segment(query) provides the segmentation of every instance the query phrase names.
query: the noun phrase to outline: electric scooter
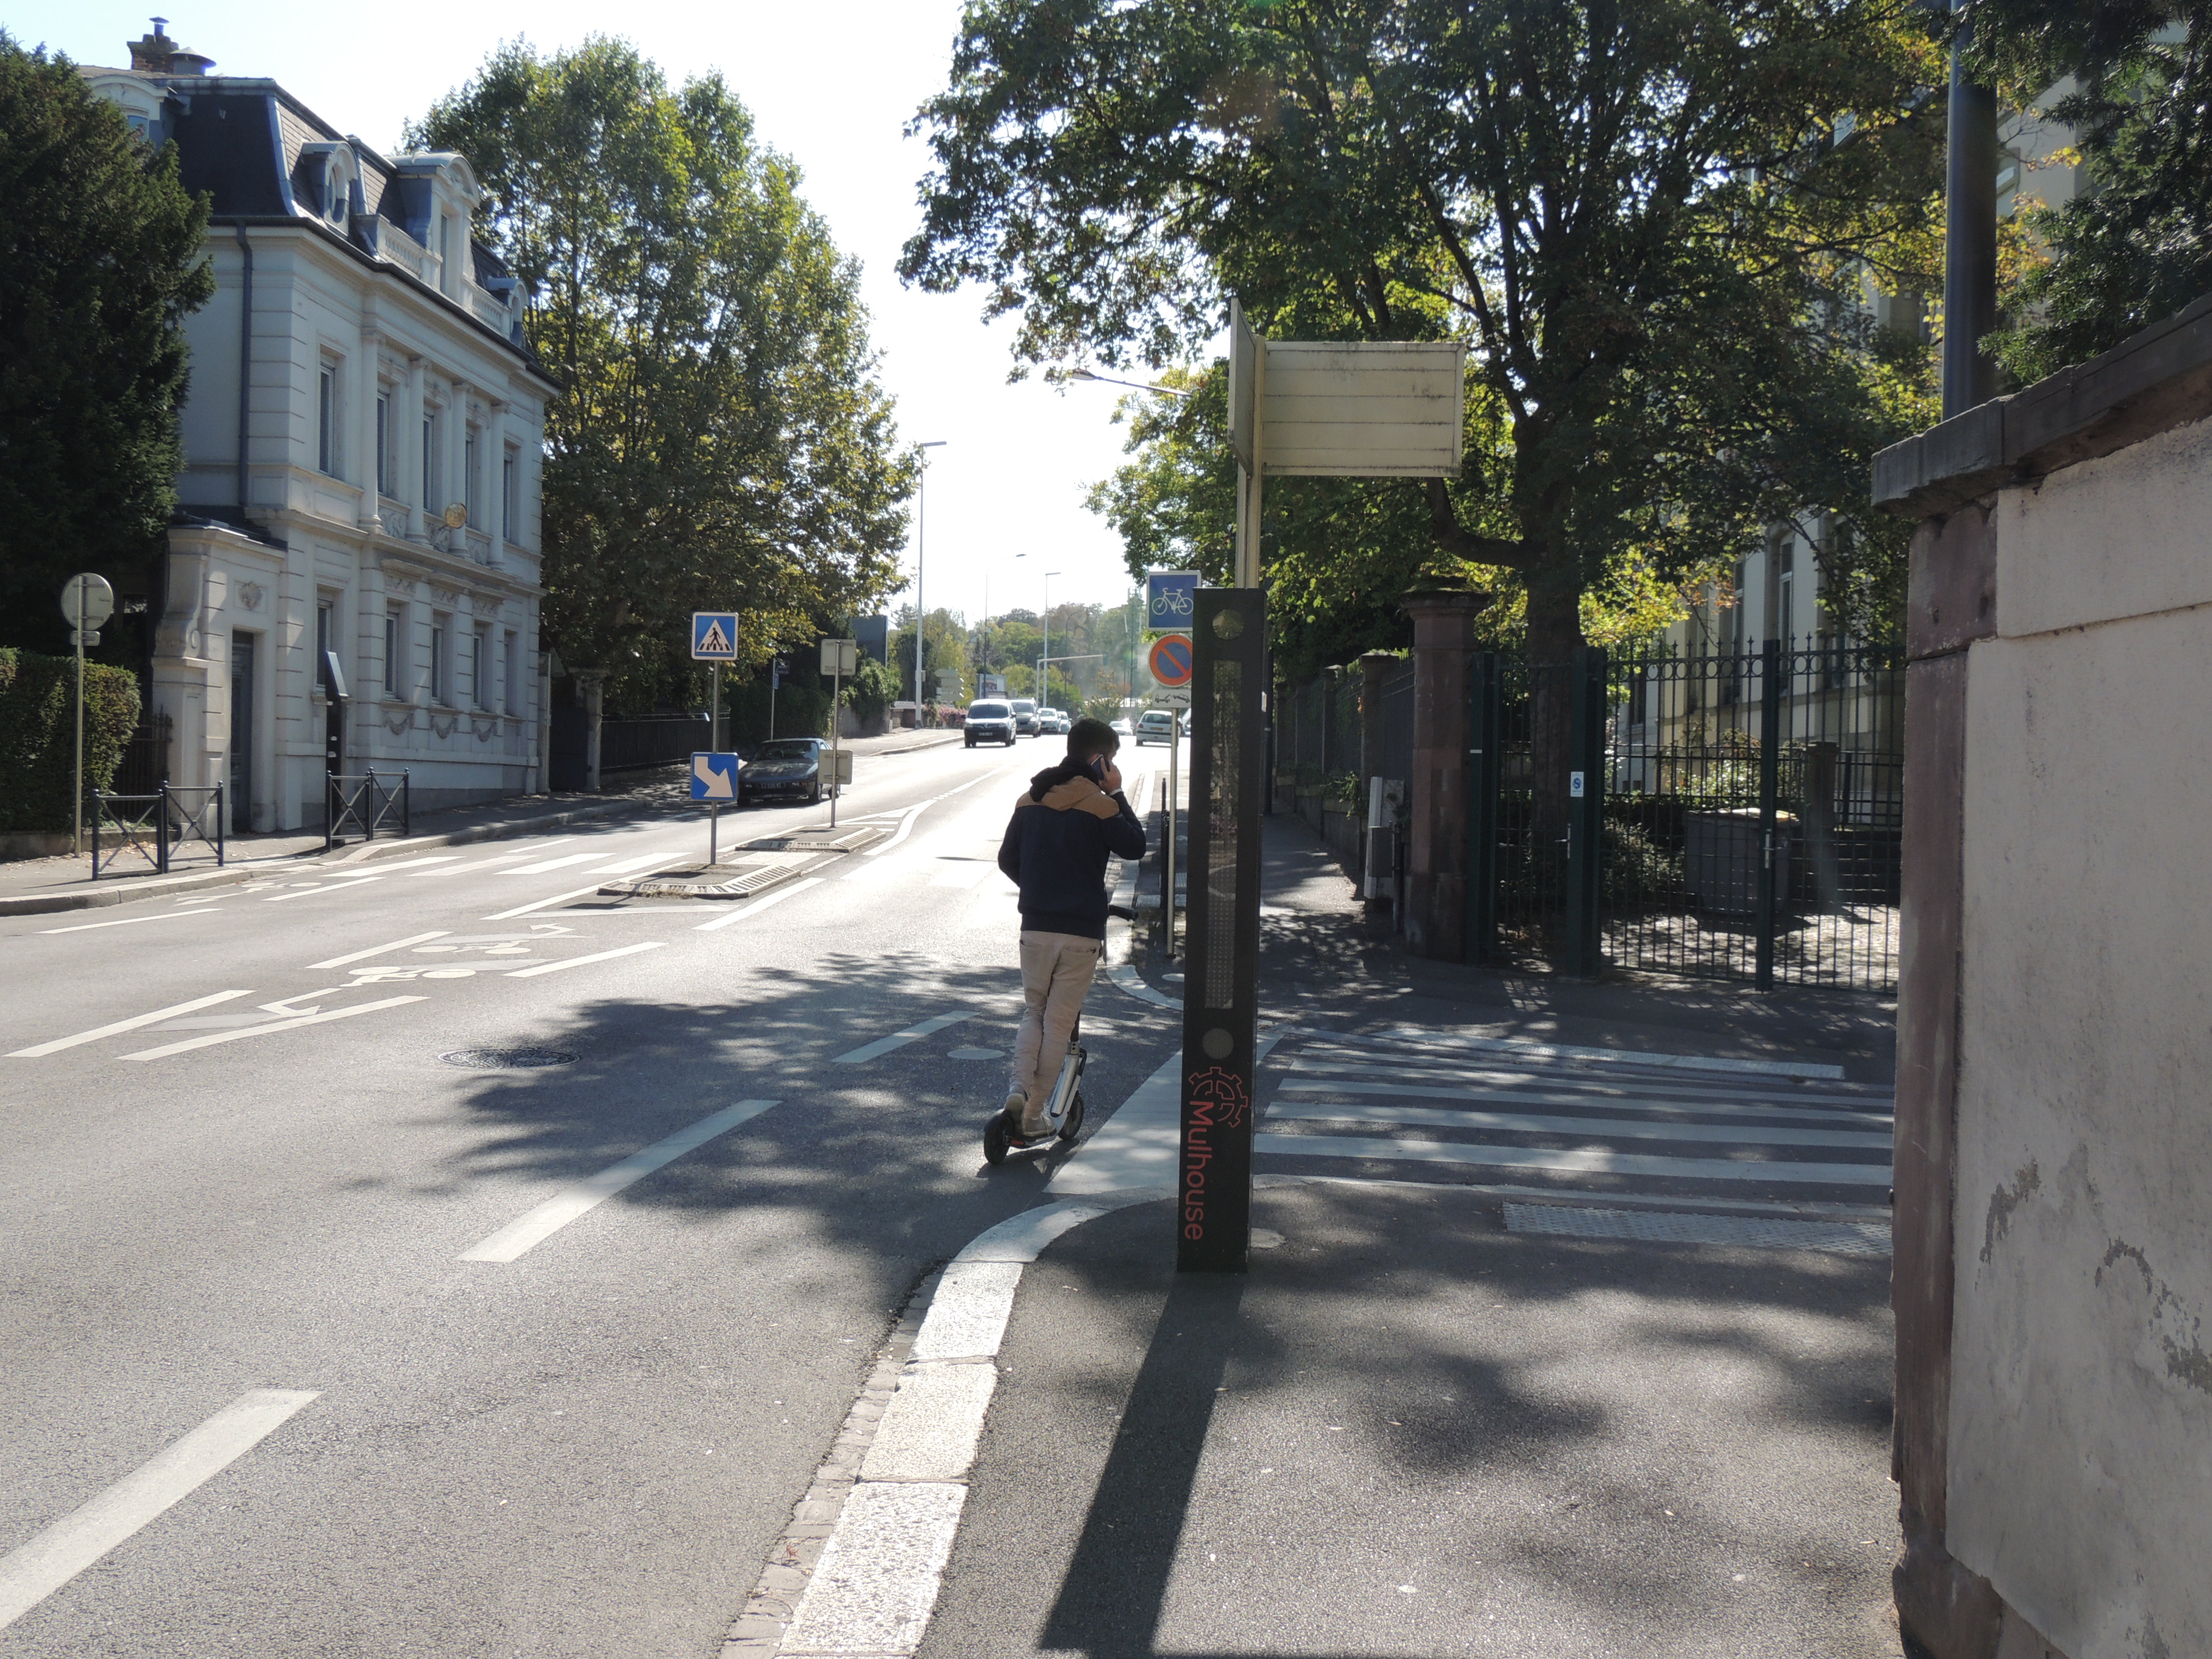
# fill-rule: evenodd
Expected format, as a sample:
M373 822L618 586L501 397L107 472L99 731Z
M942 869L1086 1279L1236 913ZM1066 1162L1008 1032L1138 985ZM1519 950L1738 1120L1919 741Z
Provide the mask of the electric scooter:
M1046 1111L1048 1127L1041 1135L1024 1136L1020 1131L1018 1114L1003 1109L993 1114L983 1131L983 1149L988 1164L995 1167L1004 1164L1009 1152L1030 1150L1056 1141L1072 1143L1079 1134L1084 1121L1085 1105L1080 1083L1088 1056L1081 1043L1079 1015Z

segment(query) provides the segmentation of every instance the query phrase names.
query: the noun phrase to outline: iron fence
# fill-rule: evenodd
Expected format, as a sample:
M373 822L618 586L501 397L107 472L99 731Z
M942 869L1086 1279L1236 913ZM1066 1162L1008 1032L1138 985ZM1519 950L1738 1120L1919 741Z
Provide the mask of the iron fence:
M404 838L411 834L411 787L409 770L398 772L395 788L392 774L370 769L361 775L326 773L325 851L340 845L348 827L358 831L364 841L373 841L380 829L388 832L395 823L398 837Z
M706 713L689 715L601 720L599 730L599 770L602 775L652 768L686 762L693 752L710 750L711 723Z
M196 842L212 851L216 866L224 865L223 786L172 786L165 781L150 793L89 791L91 877L96 880L122 859L135 868L139 861L160 873L167 873L179 860L185 848Z
M1771 641L1752 652L1692 655L1582 650L1571 664L1540 665L1479 656L1474 668L1475 744L1468 923L1477 960L1546 960L1571 973L1595 974L1604 963L1679 975L1882 991L1896 985L1901 822L1903 670L1894 654L1869 647Z

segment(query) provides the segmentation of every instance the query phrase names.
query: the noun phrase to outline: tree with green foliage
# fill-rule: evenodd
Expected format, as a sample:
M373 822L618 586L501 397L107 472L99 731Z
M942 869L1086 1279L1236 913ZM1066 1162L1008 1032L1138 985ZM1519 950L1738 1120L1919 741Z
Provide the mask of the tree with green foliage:
M628 44L599 37L548 57L514 42L408 131L410 144L465 153L488 190L478 227L530 289L526 337L564 391L548 410L544 481L545 635L570 664L662 679L688 666L688 617L694 610L735 607L744 613L743 655L764 662L779 638L817 636L893 589L915 472L913 453L900 447L868 337L857 269L799 197L798 169L756 138L750 117L717 76L675 88Z
M1998 359L2022 380L2033 380L2094 356L2212 293L2212 0L1979 0L1974 9L1976 59L2008 101L2021 108L2039 107L2075 131L2079 157L2091 185L2058 208L2034 210L2029 226L2042 247L2004 298L2011 323L1993 340Z
M201 251L208 207L181 187L174 146L150 151L113 105L94 93L68 59L24 49L0 31L0 639L59 653L68 647L58 595L70 574L100 571L125 590L149 591L148 570L172 511L183 460L178 414L187 380L184 320L214 293L214 279Z
M902 273L937 291L981 282L991 313L1019 313L1017 352L1024 362L1167 364L1187 358L1219 328L1224 295L1239 295L1260 331L1288 338L1466 339L1469 347L1468 460L1460 479L1420 485L1301 481L1272 490L1281 552L1310 521L1315 574L1277 588L1286 608L1313 605L1312 648L1324 656L1358 638L1413 574L1513 579L1530 656L1555 661L1585 639L1584 595L1621 579L1676 584L1739 554L1769 524L1814 503L1860 515L1872 452L1906 430L1868 365L1881 357L1856 292L1863 280L1925 282L1905 265L1933 211L1941 132L1915 112L1943 66L1911 0L1285 0L1225 8L1209 0L981 0L965 12L949 85L920 114L936 160ZM1217 474L1175 510L1203 557L1230 522ZM1327 556L1332 545L1366 562L1346 580ZM1364 623L1334 607L1347 589Z

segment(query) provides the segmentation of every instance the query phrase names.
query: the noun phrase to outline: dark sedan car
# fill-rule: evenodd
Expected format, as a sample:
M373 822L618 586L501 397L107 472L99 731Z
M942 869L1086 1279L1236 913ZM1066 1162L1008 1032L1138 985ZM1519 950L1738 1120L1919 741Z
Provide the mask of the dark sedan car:
M824 791L822 755L827 745L822 739L789 738L768 741L742 766L736 787L738 804L775 797L798 796L811 803L822 799Z

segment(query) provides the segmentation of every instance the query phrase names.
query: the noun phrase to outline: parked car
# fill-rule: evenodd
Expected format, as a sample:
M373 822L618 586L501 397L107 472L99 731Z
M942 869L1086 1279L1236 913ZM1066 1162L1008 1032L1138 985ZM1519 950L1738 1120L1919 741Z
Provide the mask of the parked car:
M1071 723L1069 715L1058 708L1048 706L1038 710L1040 732L1047 734L1066 735Z
M1134 743L1137 747L1153 741L1165 744L1170 744L1175 733L1175 716L1168 710L1149 710L1141 714L1135 724Z
M822 757L827 743L817 738L782 738L764 743L741 769L736 784L736 804L774 797L799 796L810 803L820 801L824 793Z
M1125 716L1115 720L1110 723L1112 730L1118 735L1124 737L1133 736L1133 723Z
M1016 728L1012 707L1006 701L989 700L973 702L967 708L965 719L965 746L971 749L982 741L994 741L1011 746L1016 742Z
M1038 705L1031 699L1013 699L1011 703L1018 735L1033 737L1039 734Z

